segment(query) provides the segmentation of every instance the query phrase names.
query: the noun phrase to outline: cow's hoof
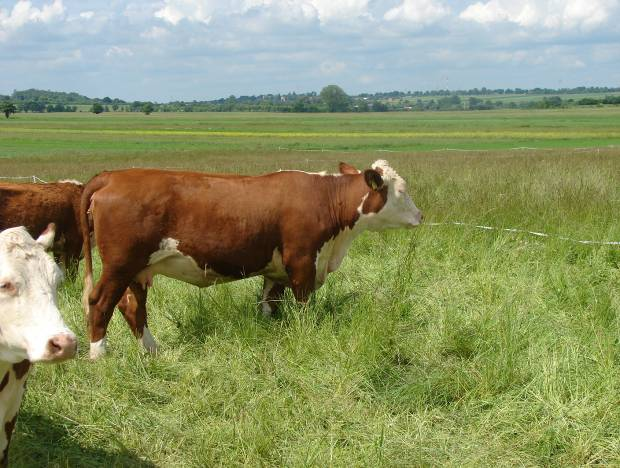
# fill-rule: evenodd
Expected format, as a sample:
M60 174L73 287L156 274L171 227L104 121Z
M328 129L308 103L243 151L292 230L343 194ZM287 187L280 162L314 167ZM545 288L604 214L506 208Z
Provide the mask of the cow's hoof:
M95 360L100 358L106 354L106 339L105 337L100 340L96 342L91 342L90 347L89 356L91 360Z
M144 348L149 354L156 355L158 351L158 347L157 343L147 327L144 327L142 336L139 340Z
M262 314L264 318L271 318L272 316L272 309L269 303L265 301L261 303L261 308Z

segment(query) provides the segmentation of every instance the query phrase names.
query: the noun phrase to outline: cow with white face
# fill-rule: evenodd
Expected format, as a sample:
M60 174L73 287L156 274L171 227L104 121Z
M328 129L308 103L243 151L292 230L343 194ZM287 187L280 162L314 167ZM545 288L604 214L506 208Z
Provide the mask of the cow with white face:
M101 173L86 184L81 200L80 219L84 245L85 269L84 303L89 323L92 359L105 353L107 327L115 306L128 286L131 291L119 305L134 334L150 352L156 350L156 344L146 325L146 297L155 275L163 275L202 287L258 275L264 277L262 308L266 315L275 309L286 287L290 287L296 299L302 302L326 280L327 275L339 267L353 239L363 231L414 227L420 224L423 216L407 193L405 182L386 161L378 160L369 169L359 170L345 163L340 164L338 173L333 174L286 170L259 176L246 176L146 169L134 169ZM94 286L90 242L93 231L103 266L100 280Z
M46 251L53 245L55 227L51 225L35 242L24 227L11 228L0 232L0 420L2 424L0 431L0 465L6 466L8 462L8 447L24 391L25 382L32 362L60 362L75 356L77 345L76 337L65 325L57 307L56 291L63 274Z

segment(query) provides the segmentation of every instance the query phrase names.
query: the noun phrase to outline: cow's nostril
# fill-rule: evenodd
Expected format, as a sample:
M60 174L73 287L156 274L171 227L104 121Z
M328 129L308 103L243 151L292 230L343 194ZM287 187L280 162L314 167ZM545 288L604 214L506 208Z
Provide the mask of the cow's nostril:
M77 348L77 342L74 336L64 334L60 334L50 338L47 344L47 348L50 359L55 360L62 360L71 358L76 354Z
M62 347L57 336L48 341L48 349L53 356L62 352Z

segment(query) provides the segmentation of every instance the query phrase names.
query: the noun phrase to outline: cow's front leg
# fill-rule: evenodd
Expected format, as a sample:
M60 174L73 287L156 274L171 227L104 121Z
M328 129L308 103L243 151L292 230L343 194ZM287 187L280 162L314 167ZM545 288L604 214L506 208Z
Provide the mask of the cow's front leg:
M290 281L293 293L297 301L303 303L307 302L309 295L315 290L316 270L314 259L310 256L305 256L292 258L285 264Z
M135 337L139 340L146 351L152 354L156 354L158 346L154 338L147 327L147 312L146 308L147 294L147 290L134 281L130 285L117 305Z
M283 284L275 282L264 276L263 294L262 295L261 308L264 316L268 317L276 312L281 301L286 287Z

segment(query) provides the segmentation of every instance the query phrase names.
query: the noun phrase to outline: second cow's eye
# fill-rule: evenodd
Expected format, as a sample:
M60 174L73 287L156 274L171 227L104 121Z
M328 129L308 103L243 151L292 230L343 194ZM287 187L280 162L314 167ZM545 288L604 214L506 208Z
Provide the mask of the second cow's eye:
M15 294L17 290L16 285L12 282L10 281L0 280L0 293L13 294Z

